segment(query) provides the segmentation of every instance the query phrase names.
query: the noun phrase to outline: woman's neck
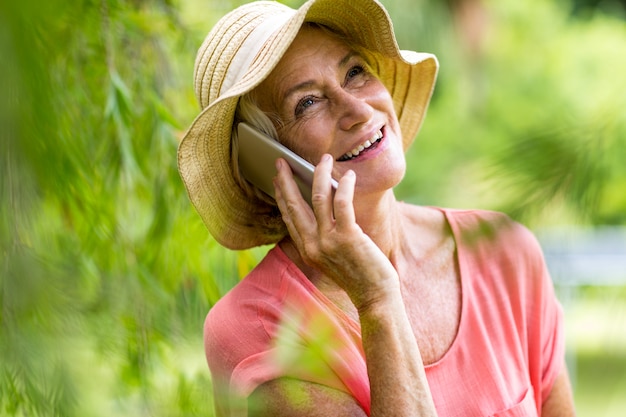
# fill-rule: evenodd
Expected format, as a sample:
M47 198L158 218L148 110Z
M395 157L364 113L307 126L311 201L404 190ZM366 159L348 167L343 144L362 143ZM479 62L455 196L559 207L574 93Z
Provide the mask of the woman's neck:
M355 214L357 223L363 232L368 235L390 260L398 270L406 271L407 265L414 265L431 252L433 247L440 245L443 238L449 235L444 217L441 212L417 206L407 205L397 201L391 190L381 198L368 200L361 197L355 204ZM289 235L280 243L280 247L308 278L318 287L333 287L332 283L317 270L304 262Z
M356 222L360 226L364 233L368 235L387 257L389 257L398 250L404 238L402 226L402 214L393 191L390 190L384 194L382 198L361 199L355 207Z
M435 209L405 204L396 200L394 194L390 191L381 200L361 202L358 207L366 207L360 211L355 208L357 222L361 228L383 252L396 268L401 268L405 265L414 265L431 256L433 249L441 247L442 243L453 236L443 213Z

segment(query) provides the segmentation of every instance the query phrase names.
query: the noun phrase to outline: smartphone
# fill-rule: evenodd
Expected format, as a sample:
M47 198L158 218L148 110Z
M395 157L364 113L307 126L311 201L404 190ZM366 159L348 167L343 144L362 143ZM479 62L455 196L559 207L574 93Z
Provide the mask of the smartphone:
M275 199L273 179L277 174L274 162L279 158L285 159L291 167L296 182L305 200L311 205L311 200L314 165L304 159L277 141L244 122L240 122L237 127L238 131L238 160L240 169L245 178L254 185ZM333 192L337 187L337 182L332 178Z

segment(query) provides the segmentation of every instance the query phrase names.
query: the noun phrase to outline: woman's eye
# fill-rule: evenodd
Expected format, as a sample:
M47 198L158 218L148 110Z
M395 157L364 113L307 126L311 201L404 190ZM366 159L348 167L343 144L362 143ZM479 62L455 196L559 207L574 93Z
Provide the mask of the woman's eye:
M347 75L347 79L353 78L358 75L364 72L364 67L360 66L361 65L357 65L349 69Z
M296 115L299 115L315 103L315 101L313 97L305 97L298 102L295 111Z

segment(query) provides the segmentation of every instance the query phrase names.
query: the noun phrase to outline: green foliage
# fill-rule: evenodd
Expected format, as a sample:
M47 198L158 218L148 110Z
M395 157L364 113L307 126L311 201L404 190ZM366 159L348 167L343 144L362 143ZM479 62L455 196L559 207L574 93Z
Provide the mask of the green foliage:
M2 184L1 263L0 370L0 415L102 415L147 413L151 415L207 415L211 413L211 390L203 359L201 340L202 321L208 309L239 277L237 254L221 257L213 252L224 252L209 240L191 210L176 170L176 146L182 130L196 107L185 74L190 74L198 41L181 22L173 5L161 2L89 1L71 3L53 1L42 4L33 1L24 3L4 2L1 11L1 53L8 66L2 66L2 145L1 172ZM189 357L165 368L190 343ZM219 268L205 262L207 252ZM210 277L223 272L219 280Z
M207 310L263 256L267 248L238 252L228 252L211 239L189 203L176 169L176 146L198 110L192 90L193 57L204 36L219 16L244 1L155 0L49 1L0 2L0 233L0 415L31 416L104 416L115 415L212 416L212 386L204 360L201 329ZM580 21L547 0L487 2L488 31L478 49L464 44L457 30L457 16L446 6L456 2L386 0L402 47L436 52L442 65L437 91L421 135L408 153L410 170L397 192L400 197L417 203L501 209L532 222L546 221L546 211L568 214L561 221L623 224L626 204L624 89L624 21L600 14ZM419 5L424 13L405 13Z
M534 226L561 223L624 224L626 178L623 161L626 137L624 78L618 75L626 71L626 60L621 52L626 49L624 20L601 14L591 19L579 20L570 15L568 9L548 0L534 0L529 2L499 1L485 2L481 36L472 37L456 26L439 28L441 44L433 47L441 62L441 70L435 95L422 131L409 153L409 171L398 193L401 198L420 203L458 207L476 207L501 210ZM461 40L468 37L478 40L472 45Z

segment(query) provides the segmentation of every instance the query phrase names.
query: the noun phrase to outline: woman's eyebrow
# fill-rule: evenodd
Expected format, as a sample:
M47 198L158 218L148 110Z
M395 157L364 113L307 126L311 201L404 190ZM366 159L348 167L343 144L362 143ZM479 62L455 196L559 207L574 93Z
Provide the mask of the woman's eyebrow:
M340 68L346 65L354 56L358 56L359 55L356 51L350 50L346 55L346 56L339 61L338 68Z
M315 82L311 80L308 80L301 83L295 85L291 87L283 94L282 99L283 100L285 100L300 90L308 89L309 88L315 84Z
M307 80L297 84L289 88L285 92L282 96L282 100L285 100L295 93L301 90L307 89L314 85L315 81L311 80ZM337 68L341 68L345 66L353 57L360 55L356 52L351 50L337 63Z

